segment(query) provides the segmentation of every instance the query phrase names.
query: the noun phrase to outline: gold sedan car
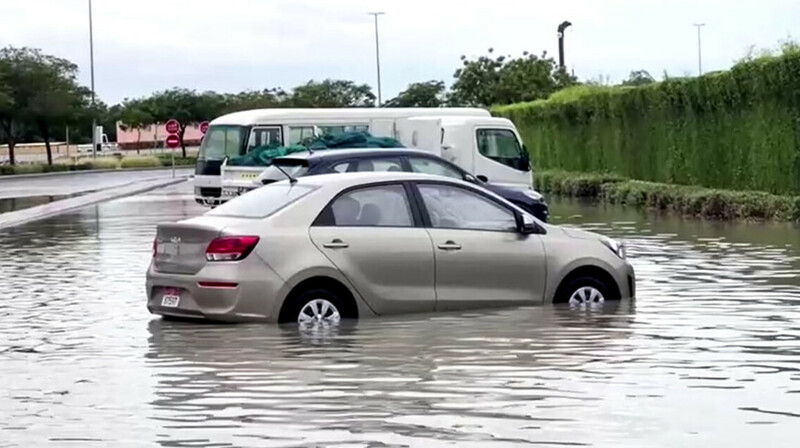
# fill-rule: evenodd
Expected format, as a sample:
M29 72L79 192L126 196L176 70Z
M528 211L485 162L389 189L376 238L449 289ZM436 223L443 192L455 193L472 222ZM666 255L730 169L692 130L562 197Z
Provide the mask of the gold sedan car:
M635 288L634 271L626 260L625 245L597 234L545 224L500 197L472 184L450 178L399 172L319 175L274 183L248 193L198 217L175 223L159 225L147 278L147 306L151 313L172 317L236 321L262 320L271 322L336 323L341 319L409 313L568 302L576 305L633 297Z

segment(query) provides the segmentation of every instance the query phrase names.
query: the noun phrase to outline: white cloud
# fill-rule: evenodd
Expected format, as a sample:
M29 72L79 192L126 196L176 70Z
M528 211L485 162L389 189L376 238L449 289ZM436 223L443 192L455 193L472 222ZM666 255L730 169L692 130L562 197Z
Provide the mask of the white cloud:
M583 79L605 74L618 81L631 70L645 68L658 77L665 69L672 74L695 73L697 64L695 22L707 22L703 32L704 70L725 69L751 45L770 46L789 34L800 35L800 0L745 1L700 0L563 0L559 2L497 0L492 2L428 0L93 0L97 92L106 102L114 102L174 86L231 91L279 86L289 88L311 79L342 78L374 84L374 29L368 11L386 11L380 20L384 99L393 95L411 82L432 79L451 81L461 54L479 55L492 46L500 53L517 55L525 50L557 56L555 26L566 18L574 24L566 33L567 63ZM2 22L1 45L33 46L80 64L82 81L89 85L88 16L86 0L0 0Z

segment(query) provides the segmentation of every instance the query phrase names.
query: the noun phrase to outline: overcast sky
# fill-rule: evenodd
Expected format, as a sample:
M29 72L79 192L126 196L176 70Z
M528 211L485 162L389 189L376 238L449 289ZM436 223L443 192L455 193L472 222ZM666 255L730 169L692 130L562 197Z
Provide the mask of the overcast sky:
M393 96L411 82L438 79L451 83L460 55L477 56L493 46L501 54L519 55L525 50L538 53L544 50L557 58L556 26L565 19L574 23L566 34L566 58L568 67L583 80L607 76L616 83L634 69L646 69L659 79L666 69L672 76L697 73L697 35L693 23L702 22L703 71L727 68L751 46L768 47L791 35L800 38L800 0L572 0L550 1L528 0L460 1L434 0L93 0L96 90L100 98L110 104L175 86L230 92L279 86L288 89L311 79L340 78L375 85L374 26L369 11L387 12L380 19L381 61L384 100ZM30 46L70 60L80 65L82 82L89 86L88 0L0 0L0 45Z

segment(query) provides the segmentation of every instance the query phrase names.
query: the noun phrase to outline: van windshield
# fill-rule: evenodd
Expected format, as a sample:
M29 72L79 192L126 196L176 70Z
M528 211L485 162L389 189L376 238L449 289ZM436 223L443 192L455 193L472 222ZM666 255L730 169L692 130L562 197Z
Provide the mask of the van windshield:
M199 150L198 158L203 159L220 160L226 157L237 157L243 154L245 141L248 133L248 128L243 126L229 125L215 125L209 127L204 137Z

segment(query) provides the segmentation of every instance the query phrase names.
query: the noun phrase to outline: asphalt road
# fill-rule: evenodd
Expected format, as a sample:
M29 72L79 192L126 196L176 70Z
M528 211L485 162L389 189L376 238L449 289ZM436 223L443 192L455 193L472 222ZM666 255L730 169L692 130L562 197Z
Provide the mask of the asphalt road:
M116 187L139 181L172 177L172 170L163 169L161 170L133 171L101 172L89 172L66 175L58 175L38 177L24 177L20 178L0 176L0 199L17 198L26 198L46 196L67 196ZM182 168L175 170L176 175L186 176L192 174L193 168Z

